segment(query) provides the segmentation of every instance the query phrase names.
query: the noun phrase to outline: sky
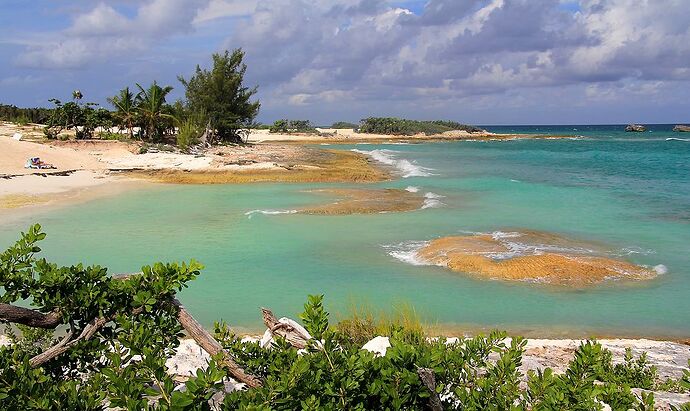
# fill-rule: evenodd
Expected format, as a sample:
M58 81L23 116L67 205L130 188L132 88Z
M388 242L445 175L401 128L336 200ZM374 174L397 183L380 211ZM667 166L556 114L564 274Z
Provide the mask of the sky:
M690 0L243 0L0 0L0 102L25 107L50 105L48 98L69 99L76 88L89 100L107 106L107 98L125 86L146 85L153 81L174 87L170 100L184 98L184 90L177 76L190 77L197 64L209 68L212 53L241 48L246 52L246 86L258 86L261 105L259 120L268 123L280 118L307 119L322 126L337 121L356 121L369 116L394 116L418 119L447 119L473 124L551 124L670 123L690 122Z

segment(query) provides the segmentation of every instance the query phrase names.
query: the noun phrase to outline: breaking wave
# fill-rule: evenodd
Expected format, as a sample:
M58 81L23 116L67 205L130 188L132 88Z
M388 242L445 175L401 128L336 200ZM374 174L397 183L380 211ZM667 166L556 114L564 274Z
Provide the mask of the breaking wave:
M414 177L427 177L433 175L430 171L432 171L432 169L417 165L414 161L410 161L406 159L401 159L396 156L396 151L384 149L368 150L370 151L354 149L350 151L370 156L373 159L382 163L393 167L399 171L403 178Z
M445 197L431 192L427 192L424 196L425 199L421 209L433 208L437 208L443 206L444 204L440 200L440 199Z
M252 210L245 213L250 219L256 214L269 215L291 214L294 214L298 212L298 210L260 210L256 209L258 210Z

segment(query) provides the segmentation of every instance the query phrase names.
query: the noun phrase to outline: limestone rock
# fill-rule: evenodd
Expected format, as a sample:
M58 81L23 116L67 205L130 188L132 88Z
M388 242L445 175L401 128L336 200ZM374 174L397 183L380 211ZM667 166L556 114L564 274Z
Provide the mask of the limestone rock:
M627 126L626 125L625 131L628 132L642 132L646 131L646 127L642 125L636 124L631 124Z
M362 348L363 349L371 352L379 356L385 356L387 349L391 347L391 345L388 337L382 336L377 336L371 340L366 343Z

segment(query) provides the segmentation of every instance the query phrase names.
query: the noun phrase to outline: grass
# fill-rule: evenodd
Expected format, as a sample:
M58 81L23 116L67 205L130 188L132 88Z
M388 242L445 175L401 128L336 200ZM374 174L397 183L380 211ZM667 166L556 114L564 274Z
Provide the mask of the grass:
M353 343L362 345L377 336L391 336L395 334L402 334L410 342L419 342L426 339L429 328L422 320L420 315L411 304L401 303L394 305L392 311L376 311L368 304L352 301L349 305L346 312L335 326L338 331L349 338Z

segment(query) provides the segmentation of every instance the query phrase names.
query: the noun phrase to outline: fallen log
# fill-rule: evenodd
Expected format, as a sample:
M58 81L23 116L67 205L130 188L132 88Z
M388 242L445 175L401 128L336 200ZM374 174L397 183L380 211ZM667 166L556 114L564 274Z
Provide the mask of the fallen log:
M170 302L178 308L178 320L188 334L211 356L220 356L221 365L228 369L232 377L252 388L258 387L262 385L259 379L247 373L236 363L232 357L209 332L200 325L176 298Z
M53 329L62 324L63 323L58 312L44 313L35 310L4 303L0 303L0 320L24 325L37 328L49 329Z

